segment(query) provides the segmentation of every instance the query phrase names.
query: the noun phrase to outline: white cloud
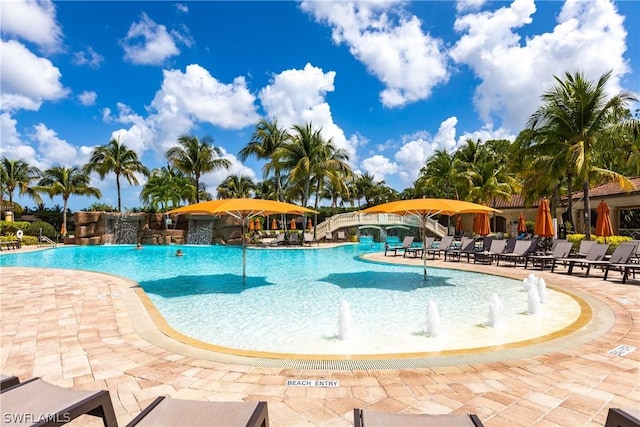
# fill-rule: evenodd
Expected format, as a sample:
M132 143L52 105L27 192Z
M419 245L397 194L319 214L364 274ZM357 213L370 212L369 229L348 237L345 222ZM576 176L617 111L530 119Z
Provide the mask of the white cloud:
M97 97L97 93L94 91L84 91L78 95L78 99L82 105L87 106L95 105Z
M391 174L395 174L398 169L398 165L387 158L381 155L375 155L365 159L361 163L361 167L368 173L374 177L376 181L384 181L386 176Z
M147 150L154 147L154 142L157 135L153 127L152 120L143 117L137 114L128 106L119 102L117 105L118 111L118 116L112 116L110 110L106 109L103 118L107 123L112 122L121 123L126 125L130 125L128 129L120 129L112 132L111 138L118 140L128 148L137 153L140 159ZM102 144L107 143L105 140Z
M182 13L188 13L189 11L188 5L184 3L176 3L175 6L177 12Z
M381 103L388 107L398 107L430 97L433 87L448 80L447 58L442 41L424 33L421 28L421 22L417 17L409 15L402 7L402 3L390 1L370 2L337 2L305 1L300 5L303 10L312 14L317 20L328 23L331 27L334 42L338 44L345 43L349 47L351 54L364 64L386 87L380 94Z
M26 0L11 0L0 2L0 16L2 16L2 31L3 35L7 34L21 39L28 42L35 43L46 52L51 53L59 51L61 46L62 33L61 29L56 21L56 12L54 2L43 0L30 1Z
M0 144L0 155L12 159L18 159L26 161L35 166L40 168L41 164L37 160L35 150L28 142L24 141L21 135L16 128L17 122L9 113L4 112L0 114L0 135L2 135L2 144Z
M57 134L54 130L48 129L44 124L40 123L33 127L33 132L28 136L38 143L38 152L45 157L41 160L49 167L55 165L61 165L68 166L81 164L78 158L78 152L76 148L67 142L58 138Z
M222 157L230 161L232 165L227 169L220 169L202 176L202 180L207 186L207 190L215 199L216 193L216 189L229 175L238 175L245 176L251 179L255 182L259 180L254 170L243 165L235 155L228 153L224 147L218 146L222 152Z
M558 22L552 31L522 40L516 30L531 23L536 10L533 0L515 0L510 5L491 12L470 13L456 19L455 29L464 34L451 51L451 57L458 63L468 65L483 82L476 89L474 103L482 119L490 125L497 119L505 129L516 131L524 127L527 119L540 104L539 96L554 83L553 75L562 77L565 72L581 71L594 81L611 68L615 70L608 89L613 93L619 91L619 79L630 71L624 57L626 32L623 26L623 17L618 14L613 4L606 0L596 0L588 2L577 0L566 0L558 17Z
M166 26L156 23L145 14L143 13L139 22L132 23L125 38L119 41L125 52L125 59L136 64L160 65L168 58L179 54L180 52L176 44L177 41L189 44L190 37L175 32L169 33Z
M504 128L494 129L489 125L487 125L482 128L473 132L468 132L463 134L457 139L457 143L456 147L460 147L469 139L473 141L477 141L480 140L484 142L491 140L505 140L514 141L517 135L514 134Z
M90 46L88 46L85 51L77 51L73 53L72 58L72 62L77 65L86 66L95 69L99 68L104 61L104 57L98 53Z
M314 129L322 129L322 136L327 139L331 138L337 148L346 150L352 164L356 161L356 147L364 142L361 137L354 135L347 139L342 129L334 123L329 104L325 100L326 93L334 91L334 85L335 71L325 72L321 69L306 63L304 69L292 69L283 71L273 77L270 83L260 91L258 96L268 117L277 118L279 127L288 128L295 124L304 125L311 122Z
M15 40L6 41L2 40L0 47L0 76L2 88L1 98L1 107L3 111L12 111L21 109L38 110L43 101L60 99L66 96L69 91L60 84L61 73L58 68L54 66L48 59L36 56L23 45Z

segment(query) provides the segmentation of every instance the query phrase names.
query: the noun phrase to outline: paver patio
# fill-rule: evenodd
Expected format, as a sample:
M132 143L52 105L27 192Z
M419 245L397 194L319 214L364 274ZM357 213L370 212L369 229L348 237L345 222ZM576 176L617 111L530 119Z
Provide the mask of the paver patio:
M620 356L608 354L609 350L621 345L636 347L640 345L640 281L631 279L625 286L615 279L604 282L598 272L588 279L549 272L536 272L551 286L573 290L608 308L594 313L593 323L610 312L611 323L601 322L605 332L574 340L571 335L544 344L545 352L527 355L527 348L501 354L471 356L428 368L364 370L309 370L263 367L234 363L233 359L174 342L153 326L133 289L134 283L122 278L105 274L64 270L0 267L1 372L25 379L37 376L61 386L83 389L109 389L120 425L124 425L159 394L188 399L239 401L244 400L267 400L271 426L348 426L353 424L352 411L355 407L398 413L476 413L486 426L603 426L609 407L640 408L640 350ZM520 279L532 272L521 268L486 266L428 261L430 267L440 266L501 274ZM339 387L331 388L286 386L287 379L339 379ZM387 257L377 254L371 257L381 260L420 264L421 260ZM81 417L72 425L102 425L89 417Z

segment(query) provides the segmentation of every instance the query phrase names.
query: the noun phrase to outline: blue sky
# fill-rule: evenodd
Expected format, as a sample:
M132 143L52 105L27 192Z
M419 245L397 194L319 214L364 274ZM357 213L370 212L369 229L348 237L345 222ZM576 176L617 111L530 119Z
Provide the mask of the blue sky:
M437 149L453 150L468 138L485 140L500 138L513 139L539 104L539 95L553 83L553 76L580 70L593 80L613 68L609 89L612 94L624 89L640 94L640 2L611 0L486 2L482 0L401 2L395 1L294 1L229 2L221 1L61 2L6 0L0 4L1 34L1 156L23 159L43 169L56 165L83 165L94 147L119 137L150 168L164 166L164 153L181 134L211 135L233 165L231 169L203 177L211 193L227 175L240 173L261 181L263 163L252 158L243 164L236 155L247 143L259 117L276 118L283 127L310 122L349 154L352 169L369 173L398 190L411 186L424 162ZM115 177L94 178L91 183L103 191L102 201L116 206ZM123 185L123 205L128 208L141 206L138 187ZM72 211L90 205L95 199L74 197L69 201ZM17 198L18 202L33 207L33 201ZM63 204L56 197L45 204Z

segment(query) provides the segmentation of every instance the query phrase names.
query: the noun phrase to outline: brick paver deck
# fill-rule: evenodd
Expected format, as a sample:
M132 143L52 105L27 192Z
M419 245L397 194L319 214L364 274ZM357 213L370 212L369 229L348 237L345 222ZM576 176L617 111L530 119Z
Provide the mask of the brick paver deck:
M538 274L550 285L576 291L606 306L611 318L604 332L573 343L572 335L547 343L545 353L514 358L512 352L489 362L470 356L465 364L453 364L417 369L353 370L324 371L269 368L226 362L207 351L175 343L153 327L133 289L134 282L104 274L64 270L0 267L1 349L0 360L1 372L25 379L37 376L61 386L83 389L109 389L120 425L125 424L158 395L190 399L238 401L245 400L267 400L271 426L348 426L353 424L352 411L355 407L398 413L476 413L486 426L603 426L609 407L640 408L640 349L622 356L610 355L608 351L620 345L640 346L640 282L633 280L624 286L614 279L604 282L597 271L591 279L546 272ZM520 279L532 272L521 268L485 266L428 261L430 266L442 266L508 275ZM286 387L287 379L339 379L338 388ZM373 258L412 263L421 262L376 254ZM81 417L75 425L102 425L89 417ZM595 310L592 322L599 322L604 314Z

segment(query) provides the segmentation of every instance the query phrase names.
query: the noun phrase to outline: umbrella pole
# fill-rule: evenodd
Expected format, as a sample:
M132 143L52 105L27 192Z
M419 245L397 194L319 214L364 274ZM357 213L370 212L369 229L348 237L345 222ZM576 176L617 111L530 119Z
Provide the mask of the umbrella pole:
M246 249L245 236L245 232L246 218L242 218L242 252L243 274L243 284L246 284Z
M426 217L422 218L423 240L423 250L422 254L423 262L423 280L427 281L427 266L426 249L427 251L426 244Z

